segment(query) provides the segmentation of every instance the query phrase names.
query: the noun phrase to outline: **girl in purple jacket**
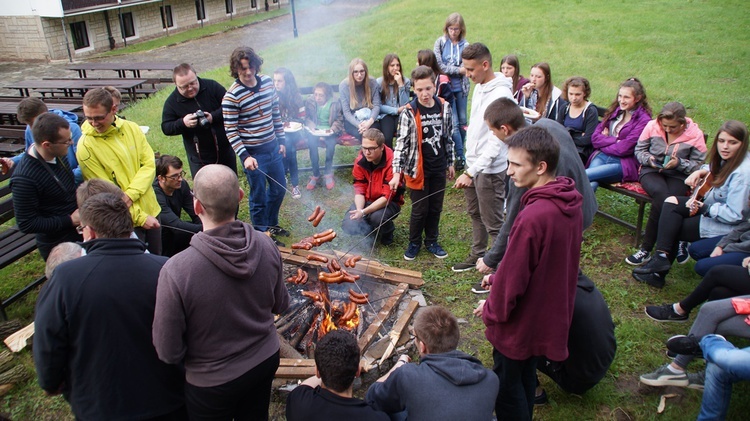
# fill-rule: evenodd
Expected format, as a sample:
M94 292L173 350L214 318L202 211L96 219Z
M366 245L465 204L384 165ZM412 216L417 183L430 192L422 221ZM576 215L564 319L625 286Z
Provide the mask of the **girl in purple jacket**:
M634 154L635 147L643 129L651 119L652 110L648 104L645 90L639 79L631 78L621 84L616 99L607 110L602 120L596 128L592 136L592 144L595 150L588 162L586 172L595 191L599 181L609 183L624 181L636 181L638 177L638 162Z

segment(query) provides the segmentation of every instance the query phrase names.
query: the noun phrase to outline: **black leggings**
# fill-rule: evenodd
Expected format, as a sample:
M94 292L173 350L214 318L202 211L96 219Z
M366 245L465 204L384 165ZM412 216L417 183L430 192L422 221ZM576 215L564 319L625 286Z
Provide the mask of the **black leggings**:
M393 140L396 134L398 116L390 115L386 115L381 119L379 120L380 126L385 138L385 144L392 148L393 148Z
M689 312L705 301L713 301L737 296L750 294L750 275L747 268L741 266L727 265L720 265L712 268L708 271L703 279L691 294L679 303L684 311Z
M674 259L675 251L677 245L679 241L684 241L693 242L701 239L700 234L700 215L690 217L689 210L685 205L689 197L677 197L678 204L664 202L659 221L656 249L667 253L671 261Z
M672 196L683 196L687 194L688 188L684 183L684 179L675 178L656 172L647 172L641 176L640 182L644 190L652 197L652 201L641 248L644 250L651 251L656 241L659 225L659 221L665 198Z

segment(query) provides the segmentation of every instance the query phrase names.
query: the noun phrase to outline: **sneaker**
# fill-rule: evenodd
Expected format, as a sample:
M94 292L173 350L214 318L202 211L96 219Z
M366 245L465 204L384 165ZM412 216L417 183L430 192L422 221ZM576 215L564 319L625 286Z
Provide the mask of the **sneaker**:
M665 283L664 277L658 273L651 273L643 274L637 273L633 270L632 277L638 281L660 289L664 287Z
M271 226L273 227L269 227L268 231L270 232L272 236L279 236L286 237L290 236L290 233L286 230L279 226Z
M285 243L282 242L278 240L275 236L271 235L270 237L274 242L277 247L285 247Z
M687 374L688 382L687 387L691 389L699 390L703 391L705 382L705 371L702 370L697 372Z
M681 315L676 313L673 307L673 304L664 304L659 306L646 306L645 311L646 315L652 319L658 321L669 321L682 322L687 321L689 314Z
M410 242L407 249L404 254L404 259L408 261L411 261L415 259L420 250L421 246L419 243Z
M440 259L445 259L448 255L448 253L436 242L425 246L430 253L431 253L436 257Z
M482 282L480 281L472 286L472 290L471 288L472 293L477 294L486 294L490 292L490 290L486 289L482 286Z
M305 188L308 190L314 190L317 184L319 177L313 176L311 176L309 181Z
M539 406L544 405L548 403L548 397L545 390L543 389L542 388L542 392L534 397L534 404L535 406Z
M457 272L462 272L474 269L476 268L476 259L472 259L471 255L464 261L460 263L454 264L452 267L452 271Z
M640 376L640 382L650 386L671 386L686 387L689 383L688 376L685 372L678 374L672 373L669 368L669 364L665 364L652 373L645 374Z
M298 186L294 186L292 189L292 195L293 199L297 199L301 198L301 191L300 191Z
M394 241L394 233L392 232L390 233L381 235L380 239L380 243L385 246L387 246L391 245Z
M679 264L683 264L687 263L690 257L688 250L689 243L684 241L679 241L678 248L676 256L676 262Z
M324 176L325 181L325 185L328 190L332 190L335 186L335 182L332 174L328 174Z
M625 262L631 265L639 266L647 262L651 259L651 255L649 251L641 249L639 251L625 258Z
M678 355L689 355L702 357L703 353L699 343L699 339L692 335L677 335L669 338L666 344L668 350Z
M645 264L642 266L634 268L632 272L642 274L667 272L671 269L671 264L668 258L662 255L657 253Z

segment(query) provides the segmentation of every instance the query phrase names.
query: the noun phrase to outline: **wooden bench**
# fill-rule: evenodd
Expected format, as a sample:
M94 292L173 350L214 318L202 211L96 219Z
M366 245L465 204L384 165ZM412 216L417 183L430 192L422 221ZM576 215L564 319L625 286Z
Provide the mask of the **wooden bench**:
M17 224L0 232L0 269L4 268L28 254L32 252L37 248L34 234L24 234L19 230ZM0 224L7 222L14 217L14 211L10 186L6 181L10 179L10 173L0 176L0 182L5 182L4 186L0 187ZM46 277L43 276L33 281L0 303L0 319L7 320L5 309L9 306L46 281Z
M645 214L645 205L652 203L652 199L649 195L624 188L619 183L609 184L600 182L598 186L618 194L633 198L638 206L638 216L635 224L633 224L601 210L597 210L597 214L610 221L627 228L635 232L635 247L640 246L643 235L643 221ZM640 183L634 182L630 184L636 184L640 185Z

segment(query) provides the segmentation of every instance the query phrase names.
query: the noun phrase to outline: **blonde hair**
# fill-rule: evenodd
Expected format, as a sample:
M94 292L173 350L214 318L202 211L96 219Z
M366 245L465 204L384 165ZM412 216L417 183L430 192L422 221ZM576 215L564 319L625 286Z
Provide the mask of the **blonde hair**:
M373 108L372 99L372 94L369 82L369 71L365 62L360 58L355 58L350 62L349 67L348 79L350 102L350 109L354 109L352 106L358 107L363 106L369 108ZM361 64L363 66L365 73L363 82L364 94L364 104L360 104L356 94L356 83L353 77L354 68L357 64Z

